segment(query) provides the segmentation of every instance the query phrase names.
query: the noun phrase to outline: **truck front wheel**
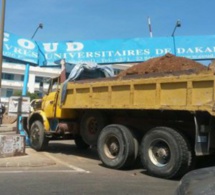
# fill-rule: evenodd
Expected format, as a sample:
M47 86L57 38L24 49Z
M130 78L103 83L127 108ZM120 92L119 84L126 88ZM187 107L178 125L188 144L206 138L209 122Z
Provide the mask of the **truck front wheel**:
M41 151L46 149L48 145L48 140L49 142L48 138L45 137L45 134L43 125L40 120L36 121L31 125L30 134L30 143L32 148L38 151Z
M112 168L118 169L127 168L131 167L135 161L137 157L138 153L138 143L137 141L128 128L122 125L107 125L102 131L99 137L98 142L98 153L101 160L107 167Z
M192 157L192 153L188 142L185 137L173 129L165 127L156 127L148 132L143 138L141 145L141 158L143 165L146 169L149 174L155 176L168 179L173 178L177 178L183 175L188 171L191 166Z

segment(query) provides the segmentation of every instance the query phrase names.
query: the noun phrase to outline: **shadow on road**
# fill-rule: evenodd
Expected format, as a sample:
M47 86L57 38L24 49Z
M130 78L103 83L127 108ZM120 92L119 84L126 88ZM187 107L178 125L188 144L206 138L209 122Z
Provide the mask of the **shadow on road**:
M84 150L82 150L78 149L72 140L61 140L59 141L51 141L47 150L46 151L50 153L57 154L57 153L69 155L73 155L77 156L91 159L96 160L100 160L96 148L91 148ZM206 156L202 157L198 157L192 170L208 167L215 166L215 156ZM148 174L144 168L139 158L137 160L131 168L124 170L129 170L142 169L141 173L145 175L149 175ZM105 167L107 168L104 164L100 163L99 162L99 166ZM181 179L179 178L175 179L177 180Z
M54 141L50 142L48 147L46 151L50 153L59 153L69 155L76 155L82 157L98 160L99 160L99 155L98 157L97 150L95 148L91 148L83 150L77 148L73 142L69 143L71 142L67 140L65 141Z
M215 155L209 155L211 156L206 156L198 157L197 159L195 168L197 169L200 168L204 168L208 167L215 166Z
M60 154L73 155L77 156L91 159L95 160L99 160L100 161L96 148L91 148L83 150L77 148L75 144L73 144L73 141L65 140L67 141L62 140L64 141L53 141L49 143L49 146L46 151L47 152L55 154L60 153ZM133 166L127 169L123 169L126 170L131 170L138 169L142 168L142 165L140 161L140 158L138 158L133 165ZM107 167L101 163L99 165L103 167Z

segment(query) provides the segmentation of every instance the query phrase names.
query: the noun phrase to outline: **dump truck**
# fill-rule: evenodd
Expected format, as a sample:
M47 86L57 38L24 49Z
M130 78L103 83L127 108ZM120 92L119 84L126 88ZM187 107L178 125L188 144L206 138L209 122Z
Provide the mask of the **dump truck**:
M25 127L30 137L32 147L36 150L44 150L47 146L49 141L60 137L64 139L69 137L74 140L77 147L85 150L91 146L96 146L100 158L103 164L107 167L115 169L126 169L132 167L140 158L144 168L150 175L168 179L176 178L180 177L194 167L196 157L211 155L214 153L215 145L214 139L215 135L215 79L214 72L206 69L202 70L190 69L185 70L160 72L147 72L147 74L130 74L106 78L101 78L70 81L59 83L59 78L55 78L51 80L48 92L43 98L39 107L32 112Z

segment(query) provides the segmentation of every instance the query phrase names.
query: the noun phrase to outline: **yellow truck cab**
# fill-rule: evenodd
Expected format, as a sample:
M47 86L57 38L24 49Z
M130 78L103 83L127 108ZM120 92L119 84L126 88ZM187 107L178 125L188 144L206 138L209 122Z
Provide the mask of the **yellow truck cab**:
M36 150L44 150L47 146L49 141L55 139L74 139L76 144L80 148L86 148L90 146L82 141L79 131L79 125L80 116L77 115L77 110L73 109L63 109L60 102L61 98L60 89L68 82L75 79L79 81L92 79L95 78L100 78L113 76L113 70L108 66L101 66L93 64L77 64L78 68L74 67L75 72L71 72L67 79L63 84L61 81L60 76L58 77L49 79L49 84L48 90L42 98L41 100L34 100L32 104L36 105L35 106L30 115L27 120L23 126L28 133L30 138L31 146L33 148ZM42 82L40 86L43 86Z

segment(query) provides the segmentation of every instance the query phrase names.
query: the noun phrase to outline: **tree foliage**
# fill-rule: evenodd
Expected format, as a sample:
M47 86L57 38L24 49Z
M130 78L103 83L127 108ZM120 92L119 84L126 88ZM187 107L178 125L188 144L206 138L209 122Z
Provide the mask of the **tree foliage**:
M38 94L37 93L33 93L27 92L27 95L25 96L30 97L30 100L36 99L40 98ZM22 96L22 91L21 90L17 90L13 92L13 96Z

